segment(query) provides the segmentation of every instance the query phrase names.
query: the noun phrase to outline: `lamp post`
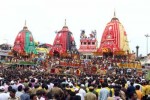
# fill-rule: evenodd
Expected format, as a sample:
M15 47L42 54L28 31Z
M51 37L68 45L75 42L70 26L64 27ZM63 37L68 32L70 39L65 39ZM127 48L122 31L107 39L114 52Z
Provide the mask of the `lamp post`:
M138 59L139 50L139 46L137 44L136 49L136 59Z
M129 66L129 50L127 50L127 69Z
M148 39L150 36L149 34L146 34L145 36L147 40L146 46L147 50L147 54L146 55L148 54Z

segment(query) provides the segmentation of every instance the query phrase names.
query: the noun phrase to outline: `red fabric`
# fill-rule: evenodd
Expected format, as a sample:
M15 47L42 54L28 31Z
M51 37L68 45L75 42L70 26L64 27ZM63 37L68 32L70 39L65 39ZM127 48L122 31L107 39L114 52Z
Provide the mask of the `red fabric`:
M70 32L68 28L69 27L64 26L62 29L62 30L59 31L56 36L54 41L52 50L50 51L58 51L60 55L61 54L66 53L67 49L67 43L66 39L67 41L67 36L68 32ZM74 38L71 34L70 40L73 41L74 41Z
M23 53L24 51L25 37L25 33L26 35L25 31L20 31L22 32L19 32L15 40L13 50L19 52L19 53Z
M112 52L116 51L120 51L121 47L120 46L120 31L119 26L120 22L117 20L113 20L107 24L104 31L101 39L100 46L98 50L98 52L103 52L104 47L105 48L109 48L111 51ZM110 37L109 38L111 39L108 39L108 37L109 35ZM109 41L109 45L108 43Z
M51 69L50 73L55 73L55 69Z

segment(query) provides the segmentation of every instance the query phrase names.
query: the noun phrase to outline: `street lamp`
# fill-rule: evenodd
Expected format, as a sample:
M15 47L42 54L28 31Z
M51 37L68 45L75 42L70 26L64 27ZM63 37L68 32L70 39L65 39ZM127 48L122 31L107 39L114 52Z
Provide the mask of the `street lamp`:
M139 50L139 46L137 44L136 49L136 59L138 59Z
M146 43L147 47L146 45L147 51L147 55L148 53L148 39L150 36L149 34L146 34L145 36L147 39L147 45Z
M127 50L127 69L129 66L129 50Z

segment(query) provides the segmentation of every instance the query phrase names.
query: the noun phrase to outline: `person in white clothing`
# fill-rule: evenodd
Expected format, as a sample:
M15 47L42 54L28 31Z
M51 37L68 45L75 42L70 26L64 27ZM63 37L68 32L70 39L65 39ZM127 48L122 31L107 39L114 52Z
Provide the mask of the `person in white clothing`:
M23 93L23 88L21 84L19 87L18 85L18 91L16 92L16 96L20 97Z
M6 93L4 93L5 90L3 86L0 86L0 100L8 100L8 96L9 97Z
M86 91L84 89L85 85L84 87L84 84L81 84L79 91L79 94L81 94L81 100L84 100L84 96L86 95Z

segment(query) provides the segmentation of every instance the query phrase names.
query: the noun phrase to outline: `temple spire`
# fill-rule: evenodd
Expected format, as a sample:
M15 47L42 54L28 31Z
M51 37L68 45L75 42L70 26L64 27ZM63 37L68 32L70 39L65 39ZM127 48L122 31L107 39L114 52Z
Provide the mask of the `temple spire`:
M114 18L116 18L116 12L114 8Z
M119 20L118 21L120 20L116 17L116 11L114 7L114 11L113 18L112 17L111 21L115 20Z
M25 19L25 23L23 29L26 30L27 30L26 21Z
M64 26L66 26L66 20L65 18L65 22Z
M66 18L65 21L63 28L68 28L66 24Z
M25 21L25 25L24 25L26 28L26 19Z

